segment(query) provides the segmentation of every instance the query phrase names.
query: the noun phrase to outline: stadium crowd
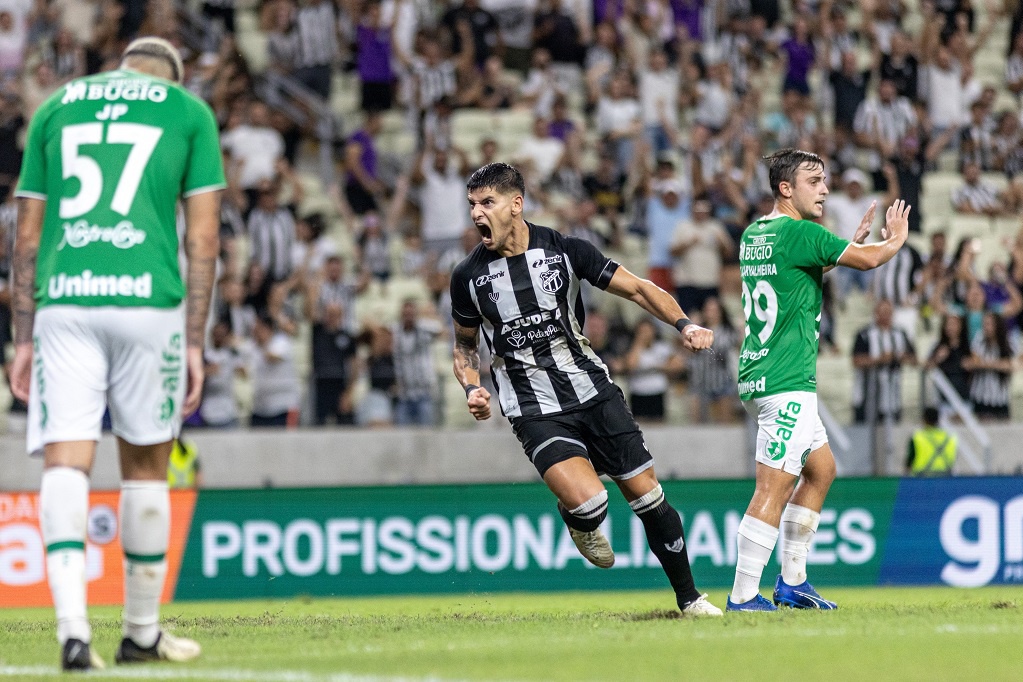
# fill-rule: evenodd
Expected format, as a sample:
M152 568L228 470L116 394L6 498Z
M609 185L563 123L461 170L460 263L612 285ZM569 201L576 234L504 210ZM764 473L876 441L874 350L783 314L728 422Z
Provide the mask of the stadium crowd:
M628 395L637 418L654 421L683 412L689 421L737 421L736 360L744 326L736 241L748 222L772 208L763 154L789 145L812 150L826 159L830 188L824 223L848 239L873 200L886 207L897 196L912 204L910 246L873 275L840 268L828 275L821 333L822 353L845 357L852 372L853 417L868 421L867 404L899 419L904 397L898 378L908 364L939 367L980 417L1007 420L1023 318L1023 144L1023 3L961 0L462 0L264 0L254 8L232 0L205 0L196 9L206 18L207 40L189 44L173 0L0 0L0 223L4 278L9 272L17 208L8 191L17 179L25 124L42 101L71 78L114 67L127 40L138 34L160 35L181 46L187 57L185 85L208 101L218 120L230 186L222 206L222 264L210 334L207 387L197 422L210 426L324 424L442 424L450 369L448 276L479 239L465 205L465 177L492 159L514 162L527 179L527 216L588 241L674 294L693 319L715 330L715 353L682 354L675 334L611 306L588 311L586 335ZM285 111L255 97L264 70L298 81L334 111L336 183L307 182L317 138ZM523 130L461 134L468 126L500 120L526 121ZM0 325L9 340L9 309Z

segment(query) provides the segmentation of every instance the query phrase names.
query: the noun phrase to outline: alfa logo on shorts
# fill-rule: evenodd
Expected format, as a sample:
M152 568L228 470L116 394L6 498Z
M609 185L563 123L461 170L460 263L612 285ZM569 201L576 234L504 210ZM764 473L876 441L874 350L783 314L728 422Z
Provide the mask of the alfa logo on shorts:
M176 405L175 395L178 390L183 366L181 335L177 333L170 336L167 346L162 353L159 371L161 376L161 388L164 396L157 408L155 419L160 426L165 426L174 418Z
M784 442L780 441L771 441L768 445L767 450L767 454L772 461L778 461L785 457L786 450L786 446Z

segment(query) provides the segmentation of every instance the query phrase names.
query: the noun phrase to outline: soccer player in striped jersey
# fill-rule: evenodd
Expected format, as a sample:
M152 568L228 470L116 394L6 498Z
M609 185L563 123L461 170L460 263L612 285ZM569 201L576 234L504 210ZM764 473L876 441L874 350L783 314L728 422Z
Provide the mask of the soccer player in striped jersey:
M471 218L483 240L455 269L450 282L455 333L454 372L466 393L469 412L479 421L491 415L490 393L480 386L479 334L481 330L493 357L492 370L503 414L507 417L526 454L558 500L558 508L581 554L597 567L608 568L614 564L614 552L599 527L607 514L607 492L597 475L604 473L612 478L644 525L650 547L666 572L683 615L720 616L722 612L694 587L680 516L666 499L654 473L652 457L619 389L610 381L607 370L582 334L585 313L580 290L582 281L627 299L679 330L684 346L693 352L711 347L714 333L690 322L671 295L604 256L589 242L564 236L549 228L529 223L523 217L524 180L518 170L504 163L491 163L477 170L467 183Z

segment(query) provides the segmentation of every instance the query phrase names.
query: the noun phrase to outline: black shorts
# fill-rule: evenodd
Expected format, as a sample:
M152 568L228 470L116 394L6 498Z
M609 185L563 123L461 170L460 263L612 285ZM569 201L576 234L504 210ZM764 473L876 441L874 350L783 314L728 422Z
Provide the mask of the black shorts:
M627 480L652 467L653 459L646 445L640 429L619 390L615 390L608 398L589 403L573 411L550 415L511 419L511 425L527 456L542 477L551 466L574 457L583 457L589 460L598 474L606 474L616 480Z
M665 394L660 394L644 395L630 394L630 406L634 417L641 419L663 420L665 416Z

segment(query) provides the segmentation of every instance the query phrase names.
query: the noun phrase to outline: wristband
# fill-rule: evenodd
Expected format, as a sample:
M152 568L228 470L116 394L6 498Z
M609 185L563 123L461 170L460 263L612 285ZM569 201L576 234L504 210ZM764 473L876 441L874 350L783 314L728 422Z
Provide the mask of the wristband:
M674 327L681 333L686 326L694 324L689 318L683 317L674 323Z
M472 391L480 388L480 386L473 384L469 384L464 387L467 399Z

